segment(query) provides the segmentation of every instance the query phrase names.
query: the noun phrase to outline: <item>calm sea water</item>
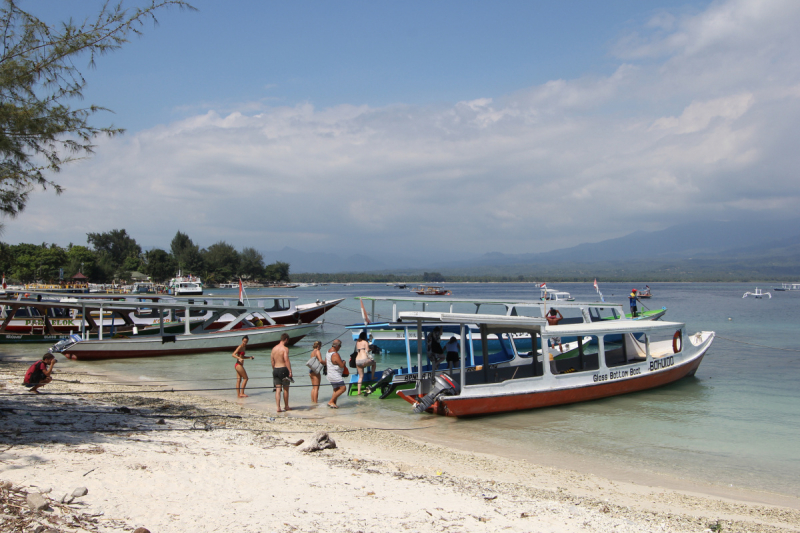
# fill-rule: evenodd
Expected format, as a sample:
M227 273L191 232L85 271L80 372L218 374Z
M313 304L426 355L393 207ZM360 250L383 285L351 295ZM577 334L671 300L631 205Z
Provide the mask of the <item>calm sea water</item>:
M800 343L796 342L800 324L800 292L774 292L771 300L742 299L743 292L756 288L754 284L651 284L654 296L643 304L650 308L668 308L665 320L685 322L689 333L712 329L718 336L695 376L658 389L593 402L463 420L411 413L410 405L398 399L342 398L338 412L324 407L331 390L324 378L320 405L311 407L308 388L294 388L290 401L302 416L345 418L362 425L421 429L413 433L422 438L462 448L517 457L555 466L569 466L576 461L631 473L661 473L683 479L766 491L800 497ZM86 372L114 373L142 384L168 383L179 389L205 389L202 393L233 399L234 360L226 353L131 360L80 362L61 360L59 366ZM340 335L344 341L343 353L350 353L354 343L342 325L359 322L357 295L402 296L410 293L383 285L320 286L289 291L303 302L347 296L348 300L325 316L325 324L291 350L297 385L309 384L305 363L313 340L328 343ZM534 284L453 284L454 298L536 299L540 292ZM257 359L246 364L251 380L245 405L275 411L267 351L256 351ZM607 301L625 303L628 290L644 284L600 284ZM579 299L597 300L592 284L553 284ZM41 347L4 345L0 349L7 355L31 360L44 351ZM386 355L378 358L379 369L401 364L405 357ZM378 307L378 311L390 317L390 307ZM234 291L210 290L214 294L229 294ZM475 312L472 306L455 310Z

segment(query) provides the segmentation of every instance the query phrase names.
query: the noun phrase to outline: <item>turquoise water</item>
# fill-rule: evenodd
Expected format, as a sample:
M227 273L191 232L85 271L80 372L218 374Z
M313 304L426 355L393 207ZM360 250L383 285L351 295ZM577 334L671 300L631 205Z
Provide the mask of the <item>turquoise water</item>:
M290 401L302 416L346 418L357 423L402 428L427 427L414 433L423 438L467 449L529 459L554 466L569 466L570 458L632 473L661 473L683 479L800 496L800 351L797 335L800 324L800 292L773 292L772 300L741 299L744 292L755 288L755 284L651 284L654 297L643 304L650 308L668 307L665 319L687 323L687 331L714 330L718 336L695 377L654 390L587 403L463 420L413 414L408 404L400 400L342 397L339 411L310 405L308 388L294 388ZM226 353L116 361L74 362L61 360L58 366L86 372L118 373L140 384L157 385L166 381L177 389L203 389L202 393L234 399L234 359ZM382 285L319 286L291 291L304 302L348 296L342 305L325 315L325 324L291 350L297 385L309 384L305 364L312 341L319 339L326 343L341 335L348 355L354 344L342 325L361 321L353 295L408 296L409 292ZM245 364L251 378L245 405L275 411L267 351L255 351L256 359ZM450 284L454 297L536 299L540 292L533 284ZM631 284L600 284L607 301L626 303ZM597 299L592 285L563 283L553 285L580 299ZM43 352L42 347L5 345L0 348L5 355L30 359ZM379 369L404 363L404 356L379 356ZM330 397L330 388L323 378L321 403ZM377 307L388 318L391 309ZM211 290L215 295L235 292ZM455 309L473 312L472 306ZM765 345L773 349L741 343Z

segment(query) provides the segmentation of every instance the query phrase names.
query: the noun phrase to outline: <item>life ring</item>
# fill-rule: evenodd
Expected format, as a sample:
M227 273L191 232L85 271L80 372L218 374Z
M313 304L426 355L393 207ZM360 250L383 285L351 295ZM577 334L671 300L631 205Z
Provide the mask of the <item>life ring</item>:
M682 339L681 330L677 330L674 335L672 345L673 349L673 353L677 353L681 351L682 351Z

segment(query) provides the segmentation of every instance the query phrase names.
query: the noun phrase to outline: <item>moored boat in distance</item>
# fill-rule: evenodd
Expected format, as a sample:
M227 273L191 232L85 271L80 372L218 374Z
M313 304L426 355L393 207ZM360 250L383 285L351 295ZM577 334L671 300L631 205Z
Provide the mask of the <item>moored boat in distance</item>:
M469 372L466 368L466 351L462 341L459 368L449 373L441 372L426 376L421 368L422 354L418 352L419 372L413 389L397 391L398 396L413 404L415 413L427 412L450 416L471 416L522 410L580 402L655 388L695 374L714 338L714 332L706 331L687 336L684 323L624 320L550 326L544 318L421 312L401 312L399 320L421 327L441 324L476 325L482 330L499 336L521 331L541 339L542 351L525 354L515 351L515 358L525 358L524 364L510 364L505 367L482 365L480 370ZM547 362L546 353L553 355L559 351L548 347L550 339L563 337L592 338L593 342L582 342L578 350L571 350L567 356ZM620 342L606 342L609 336L622 338ZM595 351L587 350L585 346L597 346Z
M761 299L765 296L767 296L770 300L771 298L771 293L767 292L762 292L762 290L756 287L755 292L745 292L742 298L745 298L749 296L752 296L757 299Z
M412 291L419 295L428 296L451 296L452 292L448 290L441 286L421 286L416 288L412 289Z
M199 296L203 294L203 284L201 279L192 275L182 276L179 273L178 277L171 279L167 286L170 291L170 293L176 296Z

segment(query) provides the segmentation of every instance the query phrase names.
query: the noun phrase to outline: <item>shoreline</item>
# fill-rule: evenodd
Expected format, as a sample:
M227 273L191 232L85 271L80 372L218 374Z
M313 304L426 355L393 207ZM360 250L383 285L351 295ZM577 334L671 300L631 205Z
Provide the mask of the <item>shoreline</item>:
M766 505L730 495L724 497L618 481L564 467L551 467L495 455L455 449L408 435L413 432L358 427L352 421L291 415L277 416L227 400L185 393L143 393L113 384L69 383L91 376L94 382L108 381L107 376L56 370L57 381L44 387L43 391L80 393L31 395L19 384L26 365L4 359L0 361L0 394L7 409L0 414L5 430L0 430L0 478L27 490L44 478L55 498L83 483L90 491L81 501L88 507L116 519L113 530L143 526L155 531L209 530L257 527L277 531L309 531L382 530L402 524L407 529L492 531L496 529L558 531L703 531L719 523L725 531L800 531L800 512L797 507ZM337 449L308 454L290 444L325 430L337 441ZM42 476L42 464L56 468ZM122 407L132 410L132 414L121 414ZM87 417L85 411L101 411ZM69 409L48 413L47 409Z

